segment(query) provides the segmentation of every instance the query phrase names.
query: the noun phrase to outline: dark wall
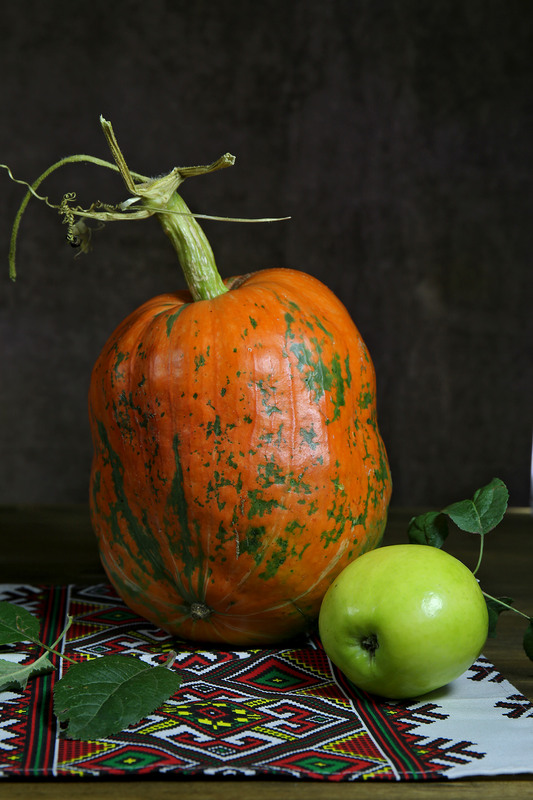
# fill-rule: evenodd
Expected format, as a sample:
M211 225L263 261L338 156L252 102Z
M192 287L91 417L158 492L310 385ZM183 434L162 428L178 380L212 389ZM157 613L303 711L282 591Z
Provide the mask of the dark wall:
M163 173L177 164L208 163L227 150L238 156L234 168L184 184L182 194L194 211L232 216L292 216L292 221L267 225L204 224L223 276L271 266L289 266L305 270L326 282L346 304L369 346L378 376L379 419L393 471L395 504L442 504L464 497L496 475L508 482L513 505L528 504L532 424L532 376L533 4L527 0L444 2L385 0L222 2L163 0L88 3L23 1L3 7L0 38L0 158L19 177L31 181L59 157L78 152L109 158L98 115L111 119L131 169L148 174ZM22 223L15 285L8 280L7 257L11 222L25 191L0 171L0 243L4 268L0 277L0 503L85 502L91 453L85 400L92 364L112 329L133 308L152 295L184 286L171 249L155 221L111 224L96 235L93 253L74 258L57 214L32 201ZM42 188L55 202L68 190L77 191L80 201L124 199L126 193L118 176L83 164L56 173Z

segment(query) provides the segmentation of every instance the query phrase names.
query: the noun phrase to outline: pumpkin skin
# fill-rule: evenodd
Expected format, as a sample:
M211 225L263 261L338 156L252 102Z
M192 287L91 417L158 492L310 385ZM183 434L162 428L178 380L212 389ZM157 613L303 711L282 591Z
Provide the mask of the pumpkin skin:
M94 448L90 492L91 514L103 565L113 586L132 610L170 633L189 640L247 645L273 644L306 630L316 620L323 595L337 574L354 558L379 544L384 530L391 488L387 457L376 423L375 372L363 340L344 306L323 283L304 273L288 269L269 269L224 282L231 290L212 299L192 302L189 292L160 295L130 314L109 338L93 370L89 396L90 421Z

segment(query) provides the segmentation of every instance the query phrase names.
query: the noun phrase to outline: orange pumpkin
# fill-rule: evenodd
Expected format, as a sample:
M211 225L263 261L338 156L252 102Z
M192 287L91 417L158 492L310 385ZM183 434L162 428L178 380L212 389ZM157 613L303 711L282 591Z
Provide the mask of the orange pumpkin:
M170 633L192 640L251 645L272 644L303 631L316 620L323 595L337 574L355 557L379 544L383 534L391 488L387 457L376 423L375 375L370 356L344 305L321 282L304 273L288 269L268 269L222 283L208 245L195 219L165 213L160 220L176 247L192 292L165 294L148 301L126 319L111 336L94 367L89 395L90 417L94 448L90 497L92 519L104 567L113 586L133 610ZM195 272L199 267L211 289L204 291ZM174 210L187 208L176 193L170 205Z

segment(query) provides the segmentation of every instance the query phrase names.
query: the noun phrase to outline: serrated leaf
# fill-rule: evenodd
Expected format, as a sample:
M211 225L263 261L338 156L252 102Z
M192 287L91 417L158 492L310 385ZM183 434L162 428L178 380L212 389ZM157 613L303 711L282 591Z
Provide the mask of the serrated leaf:
M179 675L163 666L151 666L134 657L112 655L98 658L71 666L66 674L56 685L54 691L54 711L60 722L67 723L65 734L68 738L86 740L100 739L120 731L151 713L177 691L181 682Z
M471 500L466 500L451 504L443 509L443 513L448 515L459 528L464 531L484 535L498 525L505 513L508 501L508 491L502 480L496 478L484 487L477 490Z
M25 641L38 639L40 628L40 621L25 609L9 602L4 601L0 603L0 645L15 643Z
M475 492L473 498L473 502L477 509L483 526L483 533L487 533L498 525L503 518L507 509L509 494L506 485L502 480L495 478L488 484Z
M464 500L452 504L443 509L443 513L447 514L460 529L464 531L481 534L481 522L475 506L471 500Z
M4 659L0 659L0 692L9 689L22 690L26 689L27 681L31 678L53 671L55 667L44 653L40 658L29 664L25 665L12 662Z
M493 639L496 635L496 628L499 617L502 612L509 610L506 606L510 606L514 602L512 598L506 597L494 598L485 596L489 618L489 623L488 636Z
M529 618L529 623L524 635L523 640L523 644L524 650L529 659L533 661L533 619Z
M409 524L407 534L411 543L428 545L441 548L448 534L448 525L445 517L442 513L431 511L412 518Z

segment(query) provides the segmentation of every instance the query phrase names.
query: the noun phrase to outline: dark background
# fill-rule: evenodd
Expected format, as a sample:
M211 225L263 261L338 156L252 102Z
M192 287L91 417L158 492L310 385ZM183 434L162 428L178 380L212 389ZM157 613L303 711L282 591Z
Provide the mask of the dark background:
M0 158L18 177L31 181L53 162L73 152L109 158L98 115L111 120L131 169L147 174L163 173L175 166L210 162L228 150L238 157L233 168L185 183L182 194L194 211L231 216L292 216L291 222L262 225L210 222L204 224L223 276L274 266L288 266L307 271L327 283L347 305L372 354L378 378L379 421L394 476L393 504L438 506L467 496L496 475L508 483L513 505L528 505L532 430L532 375L533 5L529 0L448 2L388 0L221 2L155 0L87 3L22 1L3 6L0 33ZM96 235L93 252L75 259L58 216L37 201L30 203L20 230L17 283L9 282L7 260L11 222L25 191L0 170L0 243L4 267L0 275L0 503L85 503L91 454L86 399L92 364L113 328L129 311L154 294L185 286L172 252L156 221L111 224ZM118 201L127 196L120 179L109 171L85 165L65 167L41 187L56 203L65 191L75 190L81 202Z

